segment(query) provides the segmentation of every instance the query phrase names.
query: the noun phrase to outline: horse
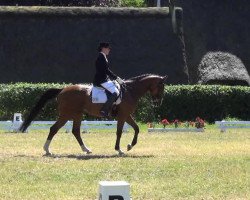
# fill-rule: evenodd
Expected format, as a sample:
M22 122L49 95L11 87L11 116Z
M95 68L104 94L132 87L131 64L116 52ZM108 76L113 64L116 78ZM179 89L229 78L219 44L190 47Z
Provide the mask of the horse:
M92 103L91 92L92 85L82 85L78 84L76 85L71 85L61 89L52 88L45 91L30 112L20 127L20 131L25 132L28 127L48 101L52 99L57 98L58 119L51 127L46 141L43 148L45 152L45 155L52 155L49 148L51 141L61 127L65 125L68 120L73 120L72 132L79 144L83 152L89 154L92 152L83 141L80 134L80 127L83 114L91 115L97 117L101 117L100 110L103 104L96 103ZM164 83L168 76L162 76L151 74L142 74L144 75L137 76L124 81L125 90L123 91L121 103L116 106L116 111L114 117L117 121L116 139L115 148L119 155L124 155L124 153L120 147L120 141L124 124L126 121L134 130L134 136L131 144L127 144L127 151L130 151L137 143L139 131L139 128L132 116L132 114L136 109L139 99L148 92L150 93L153 105L160 106L162 101L164 92Z

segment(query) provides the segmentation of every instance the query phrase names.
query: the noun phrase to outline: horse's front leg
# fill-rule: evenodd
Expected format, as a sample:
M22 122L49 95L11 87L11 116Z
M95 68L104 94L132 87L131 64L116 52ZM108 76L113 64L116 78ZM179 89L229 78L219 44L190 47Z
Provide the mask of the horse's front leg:
M117 126L117 130L116 135L117 135L115 147L115 150L118 151L119 156L120 155L124 155L124 153L120 148L120 141L123 129L123 128L125 121L126 120L122 120L118 119Z
M139 132L139 128L137 124L135 122L131 115L127 118L126 122L131 126L132 126L135 132L134 135L132 142L132 143L127 145L127 151L130 151L133 147L134 146L138 143L137 142Z

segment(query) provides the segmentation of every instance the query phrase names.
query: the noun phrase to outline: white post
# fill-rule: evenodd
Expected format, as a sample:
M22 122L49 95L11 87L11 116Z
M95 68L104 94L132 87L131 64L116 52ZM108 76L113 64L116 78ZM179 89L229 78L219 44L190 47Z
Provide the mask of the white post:
M221 132L226 132L226 127L223 122L225 122L223 119L220 123L220 126Z
M123 130L124 133L127 133L128 131L128 124L126 123L124 123Z
M88 127L87 120L84 120L82 123L83 134L84 133L88 133Z
M161 0L157 0L157 7L161 7Z
M68 120L65 126L66 129L66 133L70 133L71 125L69 121Z
M22 120L22 114L20 113L15 113L13 119L12 128L13 132L18 132L19 129L23 121Z

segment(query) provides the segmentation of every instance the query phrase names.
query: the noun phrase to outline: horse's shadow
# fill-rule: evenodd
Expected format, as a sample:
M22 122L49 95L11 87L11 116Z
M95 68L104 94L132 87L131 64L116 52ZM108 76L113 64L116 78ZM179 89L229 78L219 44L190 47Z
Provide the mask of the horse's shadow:
M51 155L44 155L41 157L47 158L51 158L56 159L65 158L81 160L85 160L100 159L105 159L122 158L129 158L133 159L148 158L152 158L156 156L152 155L126 155L128 154L123 155L113 154L113 155L95 154L87 154L77 155L71 154L67 155L63 154L61 155L57 154L53 154ZM19 158L37 158L37 156L27 155L21 154L23 155L16 155L12 157Z
M141 158L151 158L155 156L151 155L126 155L126 154L121 156L121 155L116 154L110 155L94 154L78 155L72 155L74 154L66 155L58 155L55 154L51 155L44 155L44 157L57 158L67 158L81 160L85 160L100 159L104 159L121 158L130 158L134 159Z

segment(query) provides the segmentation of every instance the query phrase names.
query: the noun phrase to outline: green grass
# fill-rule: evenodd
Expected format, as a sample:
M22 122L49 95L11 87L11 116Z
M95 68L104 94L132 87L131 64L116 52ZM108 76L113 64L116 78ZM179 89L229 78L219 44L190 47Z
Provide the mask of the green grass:
M74 137L61 131L55 137L51 145L51 150L55 155L51 157L44 157L42 147L47 136L47 131L33 132L26 134L0 133L0 199L76 199L97 199L98 182L102 180L124 180L129 182L131 186L131 196L135 199L150 199L154 200L171 199L250 199L250 141L250 130L230 130L225 133L220 133L218 129L210 127L203 133L172 133L150 134L146 133L146 126L142 126L142 132L139 137L139 142L135 148L124 157L118 157L114 151L115 133L107 133L103 132L86 134L82 135L86 143L92 150L93 154L89 156L83 155ZM125 149L126 145L131 142L133 133L129 133L122 136L121 145Z

